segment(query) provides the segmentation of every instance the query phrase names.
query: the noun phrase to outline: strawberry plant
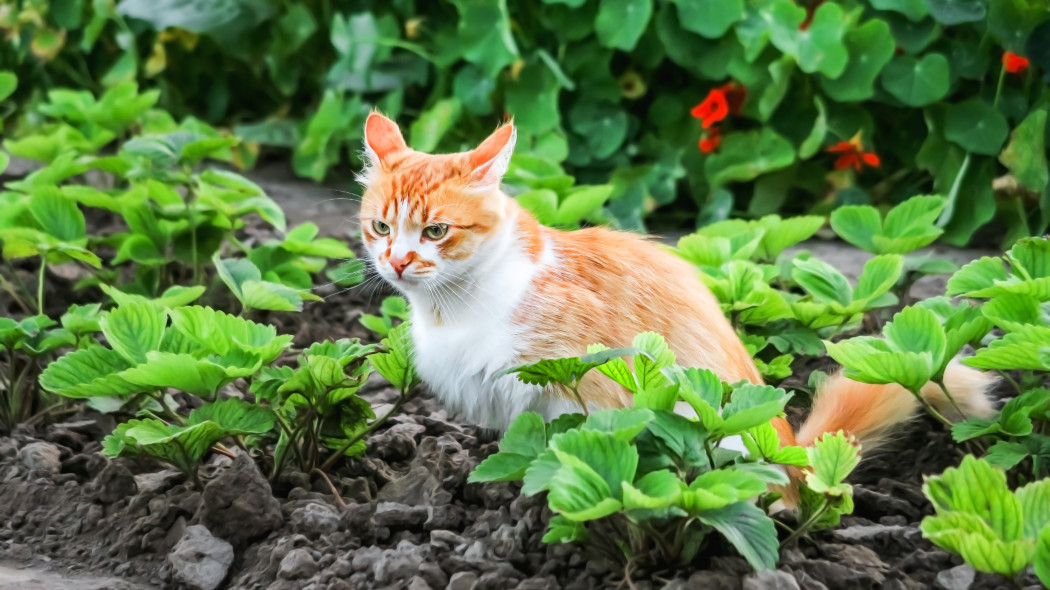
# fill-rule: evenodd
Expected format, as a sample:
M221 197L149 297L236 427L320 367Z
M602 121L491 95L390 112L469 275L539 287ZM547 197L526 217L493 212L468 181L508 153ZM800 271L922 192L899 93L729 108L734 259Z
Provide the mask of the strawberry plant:
M987 461L967 455L958 468L950 468L940 475L928 479L923 489L937 513L923 519L921 527L924 535L943 549L959 555L978 571L1002 575L1019 582L1019 578L1030 566L1044 585L1050 584L1050 478L1033 482L1012 491L1008 488L1005 474Z
M545 492L553 513L544 542L583 542L617 562L659 565L688 563L705 545L711 532L719 532L757 570L774 568L778 557L778 538L773 520L761 509L775 499L769 488L789 483L781 465L809 468L810 499L800 525L788 539L835 524L838 514L851 510L850 487L842 481L856 463L857 450L842 434L830 435L808 452L799 447L781 447L770 420L780 414L791 395L770 385L724 384L710 370L680 367L661 336L647 332L635 338L632 348L610 349L596 344L582 357L551 359L512 369L524 383L553 387L572 395L587 372L596 370L633 392L636 407L565 415L546 425L537 413L523 413L509 426L497 453L484 460L470 476L470 481L523 481L522 493L533 495ZM719 447L730 437L742 437L747 454ZM696 415L690 419L674 412L677 404L686 404ZM630 356L634 369L623 359Z
M90 267L91 276L78 282L80 287L133 280L122 287L127 291L154 296L167 287L185 281L204 284L203 264L223 251L238 250L247 258L218 266L219 273L236 296L250 308L289 311L301 310L302 299L311 299L312 276L323 271L329 259L353 260L353 252L335 239L317 237L317 227L310 223L288 230L283 237L249 248L236 238L249 215L257 215L280 232L286 232L284 214L258 185L233 171L204 167L204 160L233 161L241 142L192 117L176 123L169 114L152 108L159 94L155 91L138 94L134 83L123 83L107 91L96 101L90 92L56 90L36 109L45 122L3 144L12 154L45 162L45 166L21 180L8 182L0 197L5 212L0 215L0 239L5 260L40 257L36 294L19 292L18 276L3 279L3 289L17 296L26 308L40 309L46 266L80 261ZM95 209L120 216L128 230L101 236L88 236L83 211ZM104 175L103 187L85 185L76 181L87 172ZM234 281L226 267L232 263L248 274ZM107 252L108 258L103 260L94 252ZM132 273L121 272L130 265ZM254 281L242 289L242 282Z
M362 314L358 321L364 326L382 337L386 337L395 326L395 321L402 322L408 322L410 315L407 300L399 296L388 296L382 302L380 308L380 315L368 314Z

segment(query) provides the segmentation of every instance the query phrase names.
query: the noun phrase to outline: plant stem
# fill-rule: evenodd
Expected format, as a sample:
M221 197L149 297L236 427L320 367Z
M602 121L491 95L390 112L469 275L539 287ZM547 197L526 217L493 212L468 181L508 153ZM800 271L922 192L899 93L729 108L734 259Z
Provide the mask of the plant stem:
M962 410L946 387L943 380L943 376L940 378L932 381L939 386L954 409L959 415L961 419L966 419L966 414Z
M950 430L953 425L951 421L946 418L923 398L920 391L914 390L909 390L916 398L928 413L944 425Z
M997 370L998 374L1012 386L1018 393L1018 394L1022 393L1022 389L1019 383L1010 376L1006 371L1002 370Z
M27 287L25 283L21 278L16 270L9 260L5 260L5 263L14 280L22 290L24 294L28 297L32 297L32 291Z
M781 547L787 547L796 542L800 536L806 533L809 528L823 515L830 506L830 503L825 498L820 508L815 512L781 543Z
M581 396L578 390L578 383L573 383L575 384L569 385L570 390L572 391L577 401L581 407L585 416L589 417L589 413L588 409Z
M42 256L38 279L37 294L37 308L39 313L44 313L44 288L46 265L46 257Z
M375 420L361 432L351 439L327 459L318 469L326 472L331 469L337 460L341 457L355 444L374 431L403 406L412 396L412 392L402 392L389 411L379 418Z
M4 289L27 315L32 314L31 310L18 294L13 285L0 273L0 284Z
M179 415L173 410L169 408L162 392L156 391L147 395L156 401L162 408L165 415L166 415L179 425L184 427L186 424L186 420Z
M310 473L319 475L328 485L339 507L344 510L348 507L331 480L325 472L320 470L321 469L313 468Z

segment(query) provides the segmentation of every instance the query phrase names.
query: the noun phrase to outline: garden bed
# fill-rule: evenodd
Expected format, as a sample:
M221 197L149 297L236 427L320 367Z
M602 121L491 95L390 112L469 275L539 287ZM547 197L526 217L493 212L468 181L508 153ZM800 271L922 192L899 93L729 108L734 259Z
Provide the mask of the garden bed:
M412 588L693 588L944 588L948 590L999 588L1002 578L974 573L969 566L923 539L917 525L932 509L921 492L922 477L958 464L963 451L939 425L923 417L902 428L897 440L864 461L852 477L856 509L839 527L782 553L778 574L758 576L720 537L712 537L691 570L624 571L573 546L541 543L550 512L542 498L521 496L518 483L467 484L468 473L496 448L496 437L448 416L436 400L422 393L404 406L403 411L369 437L365 457L345 461L331 473L332 488L322 477L290 471L270 486L251 457L238 450L235 458L213 454L201 471L202 489L196 489L178 473L152 461L104 458L99 441L113 430L114 418L86 410L23 426L0 442L0 553L15 567L56 570L72 588L95 588L98 575L128 579L128 587L210 587L209 580L230 588ZM320 340L347 337L377 340L355 320L362 312L376 312L382 293L328 287L326 301L308 304L302 314L271 314L279 333L294 334L297 348ZM324 208L319 191L305 197L293 186L266 186L291 217L312 213L332 223L332 211ZM398 392L377 377L360 394L376 407L393 402ZM845 273L855 276L866 256L836 246ZM226 393L246 395L245 384L236 381ZM63 304L60 289L50 297L54 305ZM353 219L351 206L343 206L342 218ZM932 284L928 293L943 292L943 285ZM804 385L808 374L791 376ZM973 252L958 252L960 258L973 258ZM344 221L325 229L335 233ZM921 284L912 294L924 296Z

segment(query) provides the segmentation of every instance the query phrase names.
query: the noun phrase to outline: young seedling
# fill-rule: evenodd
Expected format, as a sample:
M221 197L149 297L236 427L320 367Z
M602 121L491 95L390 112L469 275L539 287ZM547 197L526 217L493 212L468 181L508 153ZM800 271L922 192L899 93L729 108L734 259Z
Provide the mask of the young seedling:
M1004 472L969 454L958 468L950 468L940 475L929 478L923 489L937 513L922 520L921 527L924 536L943 549L960 556L978 571L1011 577L1020 588L1018 577L1031 565L1043 585L1050 585L1050 478L1037 481L1010 492Z
M381 304L380 311L381 315L362 314L358 321L365 327L382 337L386 337L395 326L395 320L401 322L407 322L411 316L408 304L404 298L397 296L385 297Z
M768 486L788 484L787 476L774 465L808 466L805 449L781 446L770 420L781 414L790 396L781 389L747 384L730 387L708 370L678 367L664 340L652 332L636 336L631 349L610 349L594 344L587 355L566 359L549 359L512 370L525 382L543 385L558 384L573 389L590 370L599 371L635 394L635 407L563 416L546 425L536 413L523 413L510 426L496 453L484 460L470 476L472 482L521 480L526 496L547 492L548 505L554 513L544 542L583 542L608 557L623 563L661 565L690 562L713 531L719 531L756 570L775 568L778 544L774 522L758 507L772 501ZM716 448L723 438L741 434L751 456ZM830 497L842 491L841 477L851 469L845 465L825 476ZM699 418L689 419L673 412L682 402L691 406ZM847 512L845 500L834 507ZM623 359L632 356L634 371Z

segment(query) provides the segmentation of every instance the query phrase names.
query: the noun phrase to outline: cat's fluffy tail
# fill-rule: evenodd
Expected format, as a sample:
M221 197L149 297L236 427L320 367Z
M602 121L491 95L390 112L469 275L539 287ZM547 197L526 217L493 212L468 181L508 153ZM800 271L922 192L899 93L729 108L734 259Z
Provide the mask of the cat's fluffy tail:
M890 438L895 427L915 417L920 409L920 403L907 389L897 384L875 385L861 383L848 379L840 373L829 378L817 391L810 414L797 433L793 433L785 420L778 420L774 422L783 443L808 447L824 433L843 431L859 440L862 452L866 454L884 444ZM953 421L969 417L987 417L995 410L987 394L998 378L993 375L975 370L954 361L948 367L944 376L944 384L955 403L951 402L939 385L931 382L922 388L921 393L925 401ZM789 489L784 490L784 505L791 508L797 501L797 490L793 489L802 474L790 469L793 482Z
M920 402L905 388L897 384L873 385L853 381L837 373L826 381L817 391L811 413L795 436L797 445L809 446L822 434L842 430L858 439L864 452L868 452L886 442L894 427L914 417L920 408ZM955 403L951 402L939 385L930 382L921 389L922 399L951 420L957 420L969 417L986 417L994 411L987 393L996 380L993 375L975 370L954 361L948 366L944 376L944 384Z

